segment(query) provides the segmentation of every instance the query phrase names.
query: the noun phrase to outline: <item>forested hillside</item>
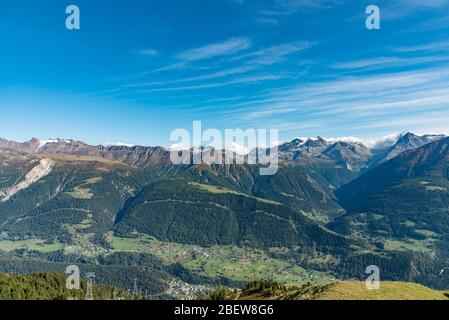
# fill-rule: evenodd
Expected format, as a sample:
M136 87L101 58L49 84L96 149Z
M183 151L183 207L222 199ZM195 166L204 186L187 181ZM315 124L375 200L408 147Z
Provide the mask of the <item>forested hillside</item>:
M254 197L223 188L189 182L182 179L169 179L155 182L144 188L141 193L131 200L117 218L114 230L120 236L131 236L134 231L151 235L162 240L184 243L194 243L202 245L210 245L214 244L227 245L236 244L267 248L272 247L290 247L299 246L306 250L314 245L317 249L329 247L332 243L334 247L347 246L347 240L342 237L324 230L302 214L284 205L268 200Z
M60 274L48 273L37 273L33 274L19 276L8 274L0 274L0 300L84 300L86 295L86 281L81 281L79 290L67 290L66 285L66 277ZM109 286L105 286L93 285L92 290L93 296L95 300L111 300L121 298L126 299L130 298L120 289Z

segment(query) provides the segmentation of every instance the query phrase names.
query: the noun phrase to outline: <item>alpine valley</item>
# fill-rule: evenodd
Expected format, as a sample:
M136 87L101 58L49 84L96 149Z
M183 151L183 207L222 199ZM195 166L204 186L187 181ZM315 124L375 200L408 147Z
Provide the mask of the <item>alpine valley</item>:
M132 289L136 278L141 295L156 299L191 299L220 286L239 288L251 281L265 279L284 285L309 285L322 286L341 280L364 281L366 266L379 265L382 280L418 283L439 290L449 288L449 275L443 272L449 263L449 138L441 135L419 135L404 133L388 140L370 144L354 139L298 138L278 146L279 170L274 176L261 176L258 165L240 164L224 165L172 165L170 151L161 147L127 146L93 146L78 141L57 139L45 141L35 139L22 143L0 139L0 273L28 274L42 272L63 273L68 265L79 265L82 274L96 272L95 282L125 290Z

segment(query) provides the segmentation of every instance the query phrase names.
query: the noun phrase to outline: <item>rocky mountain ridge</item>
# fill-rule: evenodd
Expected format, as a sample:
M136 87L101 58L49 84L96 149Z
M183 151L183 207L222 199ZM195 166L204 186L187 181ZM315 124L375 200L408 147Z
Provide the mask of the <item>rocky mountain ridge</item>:
M285 143L281 144L270 152L278 152L280 165L293 165L306 161L319 160L330 161L343 166L353 172L358 173L391 159L402 152L422 146L433 141L442 139L445 135L425 135L421 136L408 132L400 135L390 144L384 145L380 148L375 146L370 146L359 139L326 139L321 137L313 138L297 138ZM0 138L0 148L32 153L63 155L87 156L122 162L136 167L143 168L170 164L170 150L163 147L116 145L90 145L80 141L60 139L53 139L42 141L35 138L23 143L8 140ZM196 150L192 149L193 159L203 148ZM252 150L247 156L256 156L256 151ZM229 155L229 150L222 150L223 154ZM233 157L240 157L234 153Z

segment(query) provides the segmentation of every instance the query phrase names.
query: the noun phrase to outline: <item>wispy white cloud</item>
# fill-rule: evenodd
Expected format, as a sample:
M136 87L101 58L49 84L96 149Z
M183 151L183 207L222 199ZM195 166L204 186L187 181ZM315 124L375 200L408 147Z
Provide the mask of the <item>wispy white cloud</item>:
M449 40L444 40L446 41L441 41L428 43L419 45L411 46L399 47L392 49L396 52L415 52L430 51L441 50L441 49L445 50L449 49Z
M441 8L446 6L449 5L449 0L391 0L392 4L398 7L402 7L427 8Z
M149 81L127 84L123 85L124 88L143 87L162 86L185 83L205 81L250 73L261 70L269 66L287 61L287 56L307 49L313 46L314 43L303 41L294 42L277 45L222 59L218 59L218 65L212 68L221 68L221 70L209 72L202 70L201 74L197 75L176 78L163 81ZM152 71L139 74L142 76L149 75L158 72L184 70L197 61L183 61L165 66ZM176 87L180 90L188 90L210 88L226 85L244 82L248 82L248 79L252 79L252 76L248 77L243 77L242 80L237 80L226 81L221 84L208 83L204 84L181 87ZM175 87L157 88L153 92L175 91ZM222 68L228 64L233 67ZM201 64L195 68L201 68Z
M144 49L139 51L139 54L147 56L156 56L158 55L158 51L154 49Z
M400 118L384 119L381 121L372 121L352 127L355 129L360 129L364 130L369 129L390 128L390 130L399 130L396 128L413 128L413 130L406 129L405 131L413 131L417 133L430 134L444 134L448 133L447 124L449 121L449 116L448 112L442 111L436 112L428 112L424 114L406 115Z
M209 80L219 78L246 73L250 71L257 69L253 66L240 66L242 67L238 67L232 68L210 73L206 73L201 75L175 80L175 83L189 82L205 80Z
M279 104L275 106L277 107L271 108L267 108L265 109L252 112L244 116L244 120L249 120L259 118L271 116L276 115L281 115L290 113L296 111L296 108L290 107L286 107L281 104L279 106Z
M335 69L367 69L371 70L378 69L396 67L400 67L423 64L430 63L449 61L449 56L445 55L438 55L436 56L431 56L409 57L377 57L375 58L358 60L346 62L340 62L330 65L330 68Z
M357 69L361 68L381 65L395 63L401 61L401 59L396 57L377 57L377 58L358 60L357 61L343 62L335 63L330 66L333 69Z
M271 65L277 63L282 62L285 57L292 54L311 48L315 44L310 42L304 41L298 41L296 42L288 43L269 47L255 51L231 58L231 61L237 61L245 59L251 59L246 63L254 65Z
M272 91L248 101L229 105L221 114L228 121L233 121L236 125L273 126L282 130L294 131L294 123L298 124L297 129L307 130L326 135L326 130L339 131L350 131L354 134L361 133L365 135L374 133L379 134L404 131L429 130L437 123L441 128L444 122L449 120L449 67L444 67L405 72L370 75L365 74L308 84L304 84L281 90Z
M429 20L421 23L419 23L407 29L408 32L420 32L433 31L441 29L448 28L449 26L449 16L445 16L445 17Z
M135 93L142 93L163 92L182 91L193 90L208 89L241 84L252 84L259 83L265 81L271 81L283 79L291 76L287 75L278 75L275 74L271 75L262 75L243 77L227 81L216 83L209 83L196 85L186 86L169 87L161 88L150 89L140 90L135 91Z
M188 62L184 61L180 62L179 62L171 64L164 66L152 71L145 73L148 74L158 72L169 71L173 71L180 70L184 69L188 67Z
M210 59L216 57L230 55L235 54L239 52L247 49L251 47L253 42L248 38L242 37L240 38L232 38L225 41L219 43L211 44L201 47L188 50L180 53L177 57L182 60L189 61L193 61Z
M274 0L271 6L266 7L258 12L261 14L268 16L291 15L301 10L318 10L329 9L342 4L346 1L344 0Z
M118 77L113 79L114 80L122 81L125 80L130 80L140 78L160 72L175 71L183 70L189 67L189 62L187 61L180 61L182 62L177 62L162 66L153 70L145 71L125 76Z
M203 102L207 104L214 103L226 102L239 100L243 98L243 96L234 96L236 97L219 98L209 99Z
M344 1L340 0L275 0L275 4L276 3L280 6L291 9L292 10L297 10L302 7L323 8L331 8L337 5L344 3Z
M265 17L258 17L254 18L255 21L263 24L274 25L272 26L278 25L279 21L277 19Z
M428 11L429 10L433 11L441 9L449 5L449 0L390 0L387 5L382 8L382 15L383 19L397 19L406 17L423 11L424 10Z
M197 82L195 81L210 80L225 77L246 73L253 70L258 69L254 66L244 66L240 67L237 67L214 72L210 73L205 73L201 75L183 78L173 80L165 81L156 81L144 82L132 84L124 85L127 87L142 87L157 86L174 84L178 83Z

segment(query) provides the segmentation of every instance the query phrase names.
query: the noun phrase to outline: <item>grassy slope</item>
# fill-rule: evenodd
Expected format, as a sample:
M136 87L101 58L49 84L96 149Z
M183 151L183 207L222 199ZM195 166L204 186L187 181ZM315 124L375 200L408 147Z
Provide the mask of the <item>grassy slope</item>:
M320 300L448 300L449 298L441 291L437 291L414 283L396 282L381 282L380 289L378 290L367 290L364 282L342 282L333 284L324 287L324 292L315 297Z
M347 281L320 286L300 287L292 287L282 292L272 292L264 291L246 295L243 291L238 298L240 300L296 300L449 300L449 297L444 294L448 292L434 290L414 283L398 282L381 282L379 290L368 290L364 282Z

